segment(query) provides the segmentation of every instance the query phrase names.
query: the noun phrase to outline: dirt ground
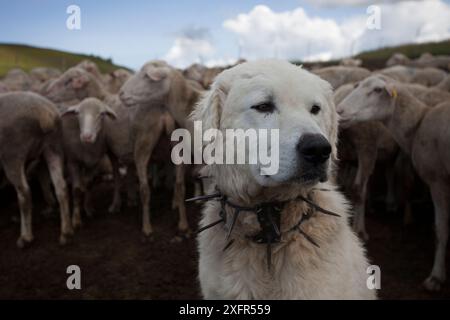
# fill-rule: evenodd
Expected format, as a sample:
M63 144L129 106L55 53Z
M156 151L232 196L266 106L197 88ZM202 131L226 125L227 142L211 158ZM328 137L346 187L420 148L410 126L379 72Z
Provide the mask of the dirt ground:
M155 232L154 241L141 242L139 208L127 209L117 215L108 215L105 210L110 199L111 187L103 184L96 194L95 205L98 211L94 218L84 220L84 225L67 247L58 246L58 220L55 216L48 220L39 214L39 203L36 208L33 220L35 241L30 248L19 250L15 245L19 232L19 225L10 218L18 213L14 191L8 188L0 191L0 299L199 299L199 285L196 277L197 257L195 240L191 238L180 243L171 242L176 230L176 212L170 209L171 192L167 190L154 190L153 195L153 223ZM432 208L430 203L413 204L415 221L410 227L403 227L401 214L386 213L382 206L375 199L371 204L367 219L368 231L371 237L368 243L368 253L373 263L380 266L382 287L378 295L384 299L435 299L450 298L450 285L446 285L441 292L432 294L422 289L421 284L431 269L433 253ZM73 264L80 266L82 289L69 291L66 287L66 267ZM195 227L198 217L198 207L190 204L188 212L191 226Z

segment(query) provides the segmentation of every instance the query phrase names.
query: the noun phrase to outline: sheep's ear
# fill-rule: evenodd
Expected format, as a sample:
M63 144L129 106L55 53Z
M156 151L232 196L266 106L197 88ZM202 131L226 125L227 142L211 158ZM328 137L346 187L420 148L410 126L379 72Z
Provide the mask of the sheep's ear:
M74 78L73 79L71 83L72 83L72 87L75 89L80 89L84 87L89 81L89 80L88 76L84 75L81 75Z
M225 98L226 95L224 91L216 82L211 89L207 91L194 110L190 116L191 120L196 121L202 121L203 131L211 128L220 129L220 119Z
M167 68L165 68L150 67L145 70L146 75L153 81L157 82L162 80L166 77L168 73L166 69Z
M61 115L61 117L63 117L69 115L77 115L79 112L79 106L77 105L73 106L72 106L65 110Z
M102 114L104 114L108 116L112 119L115 120L117 119L117 115L114 110L113 110L108 106L105 105Z
M397 92L396 86L394 84L386 83L385 88L390 97L394 99L397 98L398 93Z

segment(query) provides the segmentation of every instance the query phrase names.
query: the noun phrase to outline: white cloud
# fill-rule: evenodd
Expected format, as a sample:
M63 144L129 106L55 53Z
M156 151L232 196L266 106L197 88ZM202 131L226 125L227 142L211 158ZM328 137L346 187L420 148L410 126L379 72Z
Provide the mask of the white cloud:
M389 3L405 1L406 0L305 0L314 6L327 7L349 6L357 6L370 5L382 3ZM414 0L417 1L427 1L425 0Z
M370 30L366 28L367 15L359 15L349 18L340 23L332 19L310 16L301 8L283 12L274 12L269 7L262 5L255 6L249 13L243 13L232 19L227 20L223 23L224 28L232 32L237 36L243 57L249 59L268 57L276 57L288 59L318 59L327 60L333 58L339 58L350 54L383 46L395 45L403 43L443 40L450 37L450 6L439 0L398 2L380 5L381 11L381 30ZM365 0L346 0L347 3L363 2Z
M250 59L265 57L277 57L291 59L313 55L328 51L335 53L342 54L342 44L345 40L344 34L337 23L331 19L324 19L316 17L309 17L302 7L290 11L278 13L272 11L269 7L262 5L258 5L251 10L248 14L240 14L234 19L226 20L223 25L227 29L236 34L241 47L241 53L243 57Z
M188 66L193 63L204 63L207 58L211 56L215 51L214 47L208 40L202 39L192 39L183 37L179 37L175 39L175 40L173 45L168 52L163 58L169 63L175 66L180 68L184 68Z
M209 33L207 29L194 27L187 27L177 35L172 46L163 58L171 64L180 68L184 68L193 63L204 63L212 57L216 50L209 38Z

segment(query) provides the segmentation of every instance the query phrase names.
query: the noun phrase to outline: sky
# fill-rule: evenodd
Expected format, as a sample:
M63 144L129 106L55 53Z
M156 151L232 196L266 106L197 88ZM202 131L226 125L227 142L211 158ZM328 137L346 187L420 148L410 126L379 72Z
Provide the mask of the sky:
M92 54L111 59L117 64L137 69L151 59L164 59L175 66L183 68L197 61L211 66L232 63L239 58L252 59L273 57L294 60L324 60L343 57L379 47L416 42L437 41L450 38L450 0L385 1L381 0L277 0L266 1L246 0L168 0L164 1L134 0L123 1L115 0L90 1L86 0L0 0L0 42L27 44L79 53ZM81 13L81 30L70 30L65 26L69 15L66 11L70 5L78 5ZM374 25L373 11L367 12L369 6L375 4L379 9L379 29L367 28L368 18Z

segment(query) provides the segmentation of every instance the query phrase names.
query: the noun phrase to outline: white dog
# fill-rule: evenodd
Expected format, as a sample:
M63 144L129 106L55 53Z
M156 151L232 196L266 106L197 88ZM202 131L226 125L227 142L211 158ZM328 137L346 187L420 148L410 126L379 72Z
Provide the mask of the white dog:
M199 277L203 296L208 299L374 299L377 293L367 288L367 260L360 242L347 223L349 207L345 199L328 180L331 176L336 153L337 127L338 120L332 98L332 88L327 82L297 66L284 61L272 60L263 60L241 64L221 73L193 113L192 120L202 120L203 129L216 128L220 130L237 128L244 129L252 128L279 129L279 171L273 175L261 175L258 165L243 164L237 165L210 164L203 169L214 183L221 196L206 202L200 226L204 227L217 221L221 221L198 235L199 260ZM329 212L337 213L341 217L333 216ZM231 241L227 244L226 240L227 234Z

